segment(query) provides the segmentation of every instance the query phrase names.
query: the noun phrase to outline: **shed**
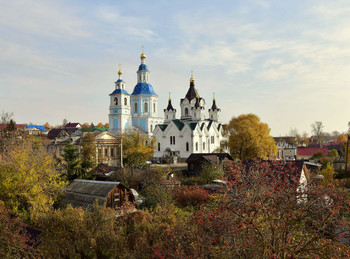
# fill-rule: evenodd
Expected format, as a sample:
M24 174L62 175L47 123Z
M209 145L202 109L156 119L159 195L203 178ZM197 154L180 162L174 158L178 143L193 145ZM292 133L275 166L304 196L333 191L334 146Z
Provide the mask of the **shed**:
M192 153L187 159L186 161L188 165L188 173L191 175L198 175L202 172L203 166L211 164L213 164L220 168L222 168L227 161L231 161L233 160L231 156L229 154L225 153Z
M70 204L74 207L81 207L87 210L93 210L93 203L97 200L99 204L113 209L118 210L125 205L129 205L135 209L136 200L131 190L119 182L98 181L75 179L72 183L67 186L65 190L65 195L61 201L60 205L64 207Z

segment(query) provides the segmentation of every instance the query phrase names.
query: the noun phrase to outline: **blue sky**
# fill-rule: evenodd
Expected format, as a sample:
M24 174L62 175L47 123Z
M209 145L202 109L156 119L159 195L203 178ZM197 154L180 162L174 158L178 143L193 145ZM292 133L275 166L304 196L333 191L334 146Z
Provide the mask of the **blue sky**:
M179 99L185 97L192 69L200 95L206 99L208 110L214 91L218 105L222 110L222 120L225 124L234 116L247 113L254 113L270 126L273 136L285 135L293 128L310 133L313 121L323 121L325 131L346 131L350 115L350 3L346 1L265 1L261 0L223 1L101 1L76 0L44 1L0 0L0 111L13 112L17 123L60 124L64 118L76 122L108 122L109 93L113 91L118 69L118 64L122 64L123 76L130 93L136 83L136 71L140 61L141 45L145 46L146 61L151 71L151 83L159 96L159 112L161 116L170 91L175 108L179 111Z

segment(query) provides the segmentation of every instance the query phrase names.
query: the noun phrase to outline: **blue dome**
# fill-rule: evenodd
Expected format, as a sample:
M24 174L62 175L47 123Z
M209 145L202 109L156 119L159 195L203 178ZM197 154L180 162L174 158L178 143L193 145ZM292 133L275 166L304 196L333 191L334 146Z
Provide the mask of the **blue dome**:
M122 94L130 95L126 90L122 89L116 89L109 95Z
M137 95L141 94L148 95L154 95L158 96L154 91L152 85L147 83L138 83L134 88L132 95Z
M148 68L146 64L141 64L139 67L139 71L148 71Z
M121 79L119 79L115 82L120 83L118 82L123 82L123 80Z

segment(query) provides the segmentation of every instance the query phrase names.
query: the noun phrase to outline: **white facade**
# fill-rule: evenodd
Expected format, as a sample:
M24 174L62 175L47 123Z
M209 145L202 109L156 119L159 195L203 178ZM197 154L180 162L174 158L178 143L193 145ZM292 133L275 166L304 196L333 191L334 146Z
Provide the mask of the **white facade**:
M157 140L154 157L159 158L169 156L177 156L183 159L189 157L191 153L208 153L217 152L220 148L220 143L223 139L221 131L222 131L222 126L218 119L220 111L216 106L214 98L213 105L209 111L213 119L205 119L205 100L199 97L197 90L195 89L193 76L190 81L190 87L184 99L181 99L180 103L181 111L181 119L175 119L176 115L176 111L172 106L170 97L167 109L164 109L164 115L165 117L164 124L157 125L153 133Z

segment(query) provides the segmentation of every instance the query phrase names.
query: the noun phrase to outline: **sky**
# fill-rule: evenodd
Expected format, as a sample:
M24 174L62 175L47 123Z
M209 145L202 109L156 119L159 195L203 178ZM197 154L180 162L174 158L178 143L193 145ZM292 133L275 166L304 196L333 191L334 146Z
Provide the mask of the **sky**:
M346 131L350 115L350 1L304 0L267 1L261 0L197 1L147 1L39 0L0 0L0 112L13 112L16 123L26 123L59 125L65 119L72 122L89 123L108 122L109 95L115 88L114 83L118 77L118 65L122 64L123 76L127 90L130 94L136 84L136 72L140 63L141 45L145 46L146 62L151 72L149 80L159 97L159 113L162 117L170 92L174 108L179 112L180 98L184 98L189 86L189 80L192 70L199 93L206 101L206 109L210 108L214 92L217 105L221 110L221 121L225 123L242 114L253 113L259 116L261 120L269 125L273 136L287 135L293 129L311 134L311 123L322 120L325 132Z

